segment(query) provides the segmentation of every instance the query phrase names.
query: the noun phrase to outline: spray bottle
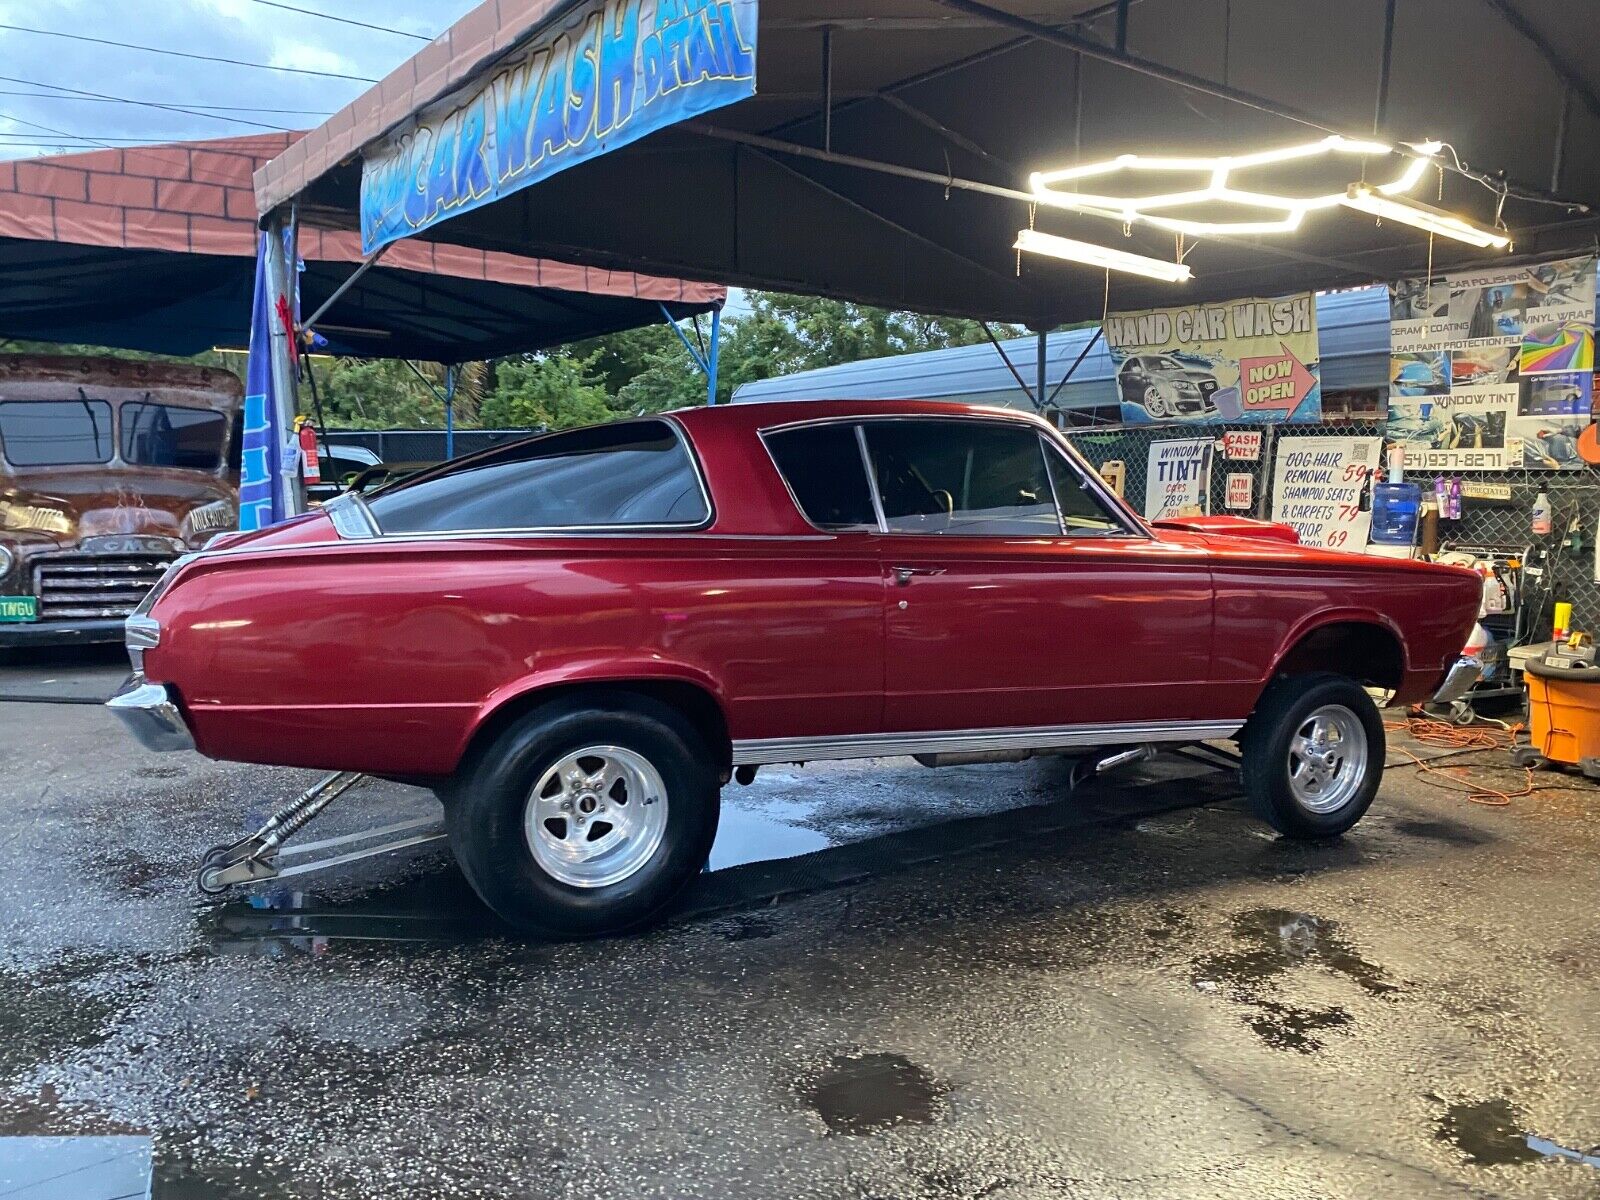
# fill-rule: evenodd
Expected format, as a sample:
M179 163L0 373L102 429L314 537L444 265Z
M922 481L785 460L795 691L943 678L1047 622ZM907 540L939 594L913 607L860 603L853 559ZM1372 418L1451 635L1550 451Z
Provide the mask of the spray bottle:
M1548 535L1552 529L1552 507L1547 493L1542 489L1536 496L1532 509L1531 531L1536 535Z

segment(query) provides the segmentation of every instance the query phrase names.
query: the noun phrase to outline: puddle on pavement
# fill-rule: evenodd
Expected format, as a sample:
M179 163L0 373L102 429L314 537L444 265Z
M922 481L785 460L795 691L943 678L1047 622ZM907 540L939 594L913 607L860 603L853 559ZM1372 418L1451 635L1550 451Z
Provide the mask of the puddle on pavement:
M832 1133L864 1135L907 1124L931 1124L943 1114L950 1087L901 1055L884 1053L837 1056L825 1070L802 1084L799 1090L802 1099L817 1112Z
M1393 822L1393 830L1404 835L1425 840L1437 841L1456 846L1475 846L1483 844L1491 840L1489 836L1464 824L1443 820L1404 819Z
M69 956L41 969L30 971L0 971L0 1074L8 1074L75 1049L88 1049L106 1040L117 1005L82 985L111 961L107 955Z
M828 848L832 844L827 836L793 822L810 813L810 805L776 805L753 809L725 802L720 815L717 836L710 855L709 869L714 871L755 862L791 858Z
M1301 912L1263 907L1236 915L1230 928L1233 936L1244 948L1206 956L1197 961L1191 978L1201 991L1222 991L1233 1001L1250 1006L1256 1011L1245 1022L1270 1047L1309 1053L1323 1048L1322 1034L1350 1025L1353 1016L1340 1006L1319 1008L1291 1005L1268 995L1289 972L1310 965L1349 979L1369 995L1382 998L1400 991L1399 985L1388 980L1386 969L1363 958L1338 931L1338 922Z
M1600 1145L1586 1151L1565 1146L1527 1131L1525 1119L1515 1105L1502 1097L1483 1100L1457 1102L1448 1105L1438 1119L1435 1138L1456 1147L1472 1164L1483 1166L1522 1164L1550 1159L1563 1159L1600 1169Z
M316 956L327 952L333 942L462 942L505 934L504 928L480 902L459 872L450 867L358 896L333 899L317 892L286 887L265 888L201 911L196 922L214 950L269 958L296 953Z

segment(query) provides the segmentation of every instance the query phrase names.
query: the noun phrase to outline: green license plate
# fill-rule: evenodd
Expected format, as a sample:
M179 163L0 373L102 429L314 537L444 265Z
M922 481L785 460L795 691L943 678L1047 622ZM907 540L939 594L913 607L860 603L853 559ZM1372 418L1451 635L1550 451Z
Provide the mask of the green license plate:
M37 598L30 596L0 596L0 623L32 622L38 619Z

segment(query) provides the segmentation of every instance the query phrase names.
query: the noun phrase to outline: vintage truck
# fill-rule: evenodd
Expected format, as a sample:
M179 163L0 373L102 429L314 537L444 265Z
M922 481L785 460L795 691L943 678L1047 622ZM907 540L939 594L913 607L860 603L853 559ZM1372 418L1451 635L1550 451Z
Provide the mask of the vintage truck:
M243 401L239 378L223 369L145 361L15 354L0 356L0 648L122 640L124 621L176 557L237 526L237 423Z

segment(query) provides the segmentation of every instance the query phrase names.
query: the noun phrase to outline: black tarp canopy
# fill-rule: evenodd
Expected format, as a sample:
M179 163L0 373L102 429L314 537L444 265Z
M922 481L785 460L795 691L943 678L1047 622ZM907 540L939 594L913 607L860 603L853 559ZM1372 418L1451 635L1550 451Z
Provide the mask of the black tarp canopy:
M1213 154L1288 145L1338 133L1397 141L1443 140L1449 170L1427 183L1425 199L1487 224L1501 207L1518 257L1593 248L1597 222L1583 206L1600 199L1600 3L1592 0L1130 0L1107 4L1069 0L760 0L757 95L579 164L487 206L453 216L419 235L459 245L747 286L788 289L924 311L1008 319L1043 326L1099 316L1106 301L1102 272L1043 259L1016 260L1011 244L1024 226L1171 259L1172 234L1054 210L1029 214L1027 173L1133 153ZM372 90L256 175L261 212L295 199L304 222L355 229L363 151L412 115L485 79L500 60L575 6L565 0L490 0ZM1185 249L1196 279L1181 288L1113 275L1109 303L1121 308L1360 284L1421 273L1431 261L1428 239L1416 230L1337 208L1313 215L1292 235L1200 238ZM1431 249L1434 268L1454 268L1492 256L1439 238ZM1330 182L1342 189L1358 169L1345 161Z

